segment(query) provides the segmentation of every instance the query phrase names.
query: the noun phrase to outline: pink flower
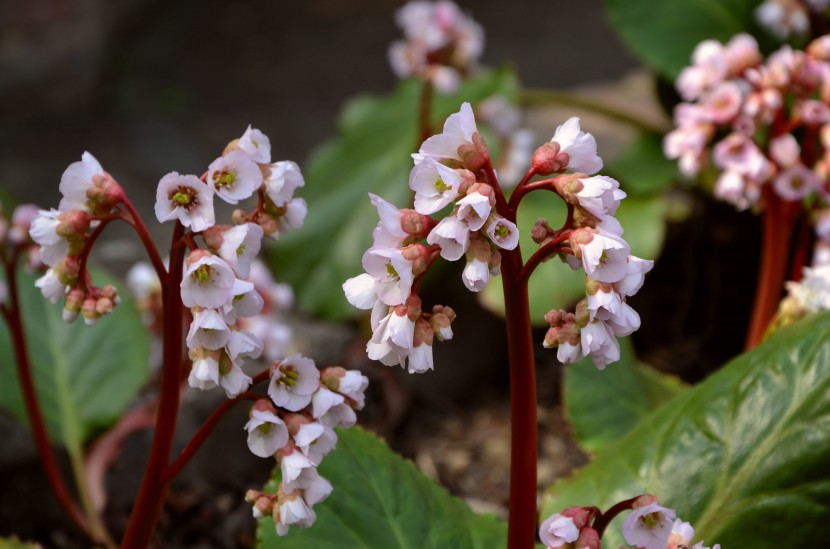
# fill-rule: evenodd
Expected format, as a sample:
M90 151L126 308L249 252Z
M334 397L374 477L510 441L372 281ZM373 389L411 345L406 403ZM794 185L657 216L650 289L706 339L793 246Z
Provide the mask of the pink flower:
M189 227L196 232L204 231L215 223L213 204L213 191L197 177L193 175L180 175L176 172L171 172L160 180L156 195L155 212L158 220L163 223L177 218L184 226Z
M218 158L211 163L208 169L207 181L214 189L217 195L223 200L231 204L235 204L250 197L260 186L263 181L262 171L246 152L239 150L235 150Z
M581 131L579 117L572 117L562 125L558 126L551 140L560 146L559 154L567 154L569 158L567 168L574 172L581 172L590 175L599 171L603 166L603 161L597 154L596 140L591 134Z
M320 376L314 361L299 354L295 354L278 361L273 368L268 388L268 394L276 405L291 411L298 411L305 407L311 402L311 398L319 385Z
M539 534L541 541L549 548L557 548L576 541L579 535L579 529L572 518L557 513L546 519L540 527Z
M442 133L433 136L424 141L417 154L413 156L418 164L425 156L438 160L455 160L463 162L464 160L459 153L459 147L466 145L473 145L473 138L478 132L472 108L469 103L465 101L458 112L450 115L445 122Z
M271 146L269 138L259 130L252 128L250 124L243 135L239 138L238 145L239 149L243 151L255 162L259 164L266 164L270 162L271 158Z
M627 543L647 549L666 549L667 541L671 533L675 516L675 511L662 507L655 502L644 506L636 508L626 518L623 527L624 537Z
M287 444L289 437L286 425L276 414L276 410L268 401L263 399L256 402L250 413L250 418L244 427L248 432L247 443L249 448L254 455L265 458L274 456L278 450Z
M78 210L89 211L87 205L88 199L86 193L92 185L94 177L103 177L105 173L99 162L89 152L84 152L81 161L72 163L63 173L59 187L63 197L59 205L60 211Z

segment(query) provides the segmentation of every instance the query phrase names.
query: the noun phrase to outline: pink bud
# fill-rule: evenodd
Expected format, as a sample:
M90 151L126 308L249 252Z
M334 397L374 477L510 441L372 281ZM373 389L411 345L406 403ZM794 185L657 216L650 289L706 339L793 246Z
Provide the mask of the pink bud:
M92 183L85 193L92 211L96 213L107 213L117 204L124 201L126 197L122 188L107 172L102 175L94 175L92 179Z
M96 313L100 316L106 315L112 312L113 306L114 306L113 301L106 297L99 297L95 304L95 309Z
M339 366L330 366L321 371L321 383L330 390L337 392L340 386L340 379L346 375L346 370Z
M531 230L531 237L536 243L541 245L550 235L550 228L546 219L544 218L539 218L536 222Z
M647 506L653 503L659 503L656 497L650 494L644 494L637 497L632 504L632 509L634 509Z
M421 317L416 321L414 330L413 345L415 347L424 344L431 346L433 343L434 333L428 321Z
M60 221L56 229L56 233L67 240L75 238L83 238L89 227L91 217L87 212L80 210L71 210L61 214L58 218Z
M552 140L538 148L533 154L531 166L535 174L542 175L548 175L560 172L566 169L570 159L568 153L560 153L560 144Z
M463 163L465 168L475 171L484 168L490 161L490 155L489 150L485 142L477 131L472 137L472 144L466 144L459 146L457 152Z
M438 223L428 215L421 214L412 209L401 209L402 214L400 222L402 229L408 234L422 239L426 237L432 229Z
M308 424L313 422L306 417L300 414L296 413L285 414L283 420L285 423L289 433L292 437L296 435L301 427Z
M580 535L574 543L574 547L581 549L601 549L601 542L597 531L590 527L585 527L580 530Z
M223 233L232 227L225 225L215 225L202 232L202 236L205 243L208 247L215 251L221 247L224 241Z

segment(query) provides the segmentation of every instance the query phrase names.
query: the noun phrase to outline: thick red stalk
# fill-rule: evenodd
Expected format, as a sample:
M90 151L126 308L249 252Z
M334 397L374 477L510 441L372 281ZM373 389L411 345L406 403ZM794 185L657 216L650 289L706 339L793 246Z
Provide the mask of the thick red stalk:
M162 287L163 313L163 357L159 407L151 449L141 486L121 546L123 548L144 548L150 544L169 486L163 480L172 448L180 398L180 372L183 348L183 307L179 287L186 248L181 242L185 228L177 221L172 241L169 270Z
M745 345L746 350L752 349L762 341L770 322L776 313L788 268L789 249L793 228L791 222L793 206L798 207L796 203L786 203L771 191L766 193L766 205L763 215L763 244L761 265L752 315Z
M88 521L74 500L65 484L50 444L43 415L38 403L22 321L15 265L15 259L5 264L10 307L3 307L2 310L9 326L16 358L16 366L27 415L40 459L50 486L61 506L67 514L84 533L100 543L104 541L100 532L96 533L92 532Z

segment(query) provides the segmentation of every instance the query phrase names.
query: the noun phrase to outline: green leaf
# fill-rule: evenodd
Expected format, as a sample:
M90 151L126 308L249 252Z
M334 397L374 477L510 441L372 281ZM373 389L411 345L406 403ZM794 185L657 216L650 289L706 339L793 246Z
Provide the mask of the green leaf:
M506 542L506 525L491 516L474 514L463 501L450 495L440 486L420 473L411 462L398 456L378 437L355 426L348 430L339 429L337 449L325 458L319 468L321 475L331 481L334 489L329 498L314 507L317 517L316 523L309 529L291 528L288 535L282 538L276 535L274 521L269 517L261 519L258 530L259 548L299 549L316 548L321 549L345 547L375 549L415 548L419 549L470 548L503 548ZM274 477L265 490L276 491L279 472L277 467Z
M374 98L358 98L348 104L339 121L339 137L318 150L304 169L306 185L300 194L308 202L308 215L303 229L287 233L273 249L271 263L279 280L292 284L302 307L308 311L336 319L349 318L361 313L345 300L341 286L345 280L362 272L361 257L371 243L372 232L379 219L366 194L371 192L400 207L411 206L411 192L408 186L408 176L412 166L411 155L418 147L417 122L421 84L405 80L391 96ZM446 116L458 110L463 101L477 102L495 94L515 97L518 85L514 74L508 70L484 72L463 84L458 93L450 96L435 94L432 120L439 131Z
M16 538L0 538L0 549L39 549L41 546L37 544L31 543L22 542Z
M673 80L685 66L689 65L692 51L699 42L708 39L716 39L723 42L742 31L756 34L757 27L754 22L753 10L759 4L759 0L664 0L657 2L650 0L606 0L610 19L629 46L636 54L654 68Z
M134 398L149 375L149 337L131 300L125 295L121 296L122 302L110 315L100 319L95 327L89 328L80 319L71 325L62 321L62 304L50 304L33 285L36 278L20 270L18 277L24 326L39 400L51 440L73 449L79 449L83 442L98 430L114 423ZM0 405L8 409L23 421L27 421L8 329L3 323L0 332ZM97 270L92 276L95 283L102 286L108 283L118 286L117 282Z
M686 391L650 415L625 437L603 449L594 461L571 478L555 484L544 501L543 513L545 517L571 505L596 505L605 510L616 502L644 493L652 493L695 527L698 539L730 549L757 549L785 547L830 547L830 529L825 528L830 511L830 475L826 464L830 463L830 314L821 314L781 330L756 349L732 361L701 384ZM613 522L603 544L613 548L621 544L621 518Z
M603 169L604 173L619 180L622 189L632 196L659 192L671 185L677 176L677 168L676 163L665 158L662 148L662 137L656 134L644 133L634 140L624 152Z
M566 368L565 375L564 404L576 437L582 447L589 452L597 452L610 443L624 436L643 418L688 388L678 378L662 373L637 362L630 338L620 339L621 359L600 372L588 358Z
M531 277L529 284L529 296L531 320L535 325L544 325L544 315L551 309L568 308L584 297L585 272L581 270L574 271L555 257L538 267ZM625 230L624 237L631 247L633 255L649 259L656 257L660 250L665 232L662 198L658 195L636 196L623 200L616 216ZM518 222L522 252L525 261L540 247L532 241L530 229L538 218L546 218L552 228L556 228L564 222L567 211L563 201L551 193L537 191L525 196L518 211ZM483 305L499 315L504 315L504 305L501 280L496 277L480 295Z

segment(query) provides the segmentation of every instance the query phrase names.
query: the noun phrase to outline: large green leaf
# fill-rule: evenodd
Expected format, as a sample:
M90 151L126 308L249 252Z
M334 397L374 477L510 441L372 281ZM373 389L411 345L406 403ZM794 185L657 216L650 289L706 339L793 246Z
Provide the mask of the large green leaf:
M531 277L529 284L529 296L531 320L535 325L543 325L546 312L552 309L568 308L584 296L585 273L581 270L573 271L556 257L539 266ZM632 254L645 258L654 258L660 252L665 230L663 215L663 201L660 195L633 196L623 200L616 216L625 230L624 237L631 247ZM546 218L552 228L556 228L564 222L567 211L563 201L551 193L538 191L525 196L518 211L518 222L522 252L525 261L540 247L532 241L530 231L537 218ZM501 280L494 278L481 295L482 303L489 309L501 315L505 314Z
M122 294L122 302L111 315L102 318L94 328L86 327L81 319L71 325L62 320L62 304L50 304L34 286L35 278L20 270L19 279L23 319L38 397L51 439L74 450L99 429L114 423L132 400L149 375L149 337L131 300ZM0 327L0 404L26 422L26 417L7 326ZM118 283L97 270L93 275L96 284Z
M491 516L474 514L463 501L450 495L441 487L420 473L411 462L398 456L377 436L356 427L348 430L338 429L339 440L335 451L324 459L319 469L321 475L331 481L334 490L328 499L314 507L318 521L309 529L291 528L288 535L281 538L276 535L274 521L269 517L260 520L258 531L259 546L263 548L297 549L318 548L343 548L391 549L402 548L434 549L503 548L506 541L506 525ZM275 477L265 490L275 492L279 480Z
M547 516L571 505L596 505L602 508L645 492L653 494L695 526L698 537L730 549L757 549L787 547L830 547L830 529L826 528L830 507L830 314L821 314L780 331L756 349L731 362L700 385L683 393L650 415L625 437L606 447L594 461L571 478L555 484L544 503L543 515ZM621 542L621 520L616 520L608 534L606 546L617 547Z
M687 388L678 378L664 374L637 362L630 338L620 339L621 359L600 372L588 358L567 367L565 373L564 406L578 441L585 450L595 452L629 432L644 417Z
M671 78L675 78L684 67L689 65L693 49L700 42L706 39L725 41L734 35L743 32L754 32L757 28L754 22L753 10L761 2L753 0L606 0L610 19L633 51L654 68Z
M286 234L274 248L272 263L278 278L293 285L301 305L306 310L333 318L346 318L360 313L344 299L341 285L346 279L360 274L362 254L371 244L371 233L379 219L366 194L371 192L400 207L411 207L411 193L408 186L408 175L412 165L411 153L418 148L417 122L421 85L414 81L406 81L389 97L355 99L346 108L339 122L339 137L317 151L303 170L307 183L300 194L308 201L308 216L303 229ZM432 120L439 131L446 116L458 110L463 101L476 102L497 93L514 99L518 84L512 72L501 70L484 72L463 84L459 92L450 96L435 94Z

